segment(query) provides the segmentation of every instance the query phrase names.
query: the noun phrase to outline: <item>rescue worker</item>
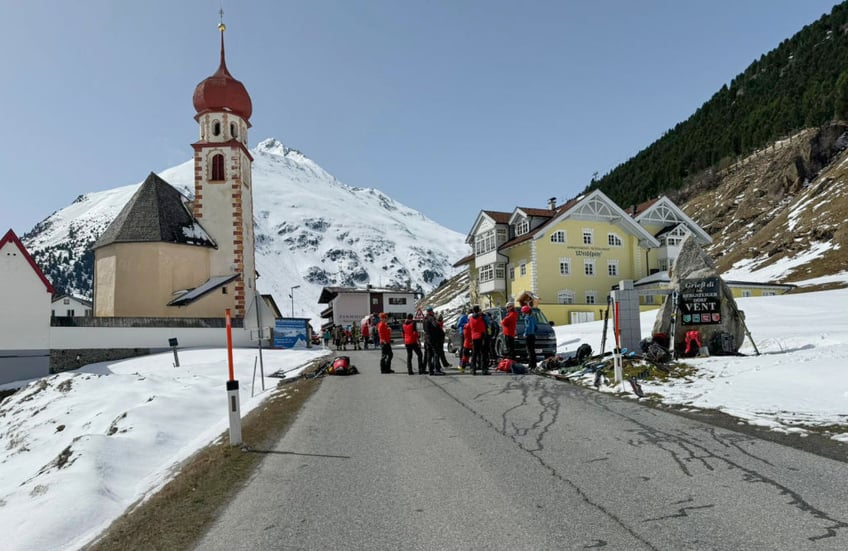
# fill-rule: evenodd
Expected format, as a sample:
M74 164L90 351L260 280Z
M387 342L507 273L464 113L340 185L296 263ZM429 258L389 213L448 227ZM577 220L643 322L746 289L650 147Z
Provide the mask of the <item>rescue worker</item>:
M507 313L501 322L503 336L506 347L506 357L515 360L515 344L516 328L518 316L518 312L514 309L514 304L511 302L506 305Z
M485 321L478 305L475 305L472 310L472 314L464 330L471 332L472 346L472 375L476 375L479 369L483 375L489 375L488 365L483 361L486 356L484 349L484 337L487 330Z
M407 316L402 328L403 338L407 353L407 366L409 376L414 374L412 366L412 356L414 352L417 356L418 370L418 374L424 374L425 370L422 356L422 352L419 340L419 334L416 328L415 322L411 313Z
M393 358L393 354L391 344L391 330L387 324L388 314L383 312L378 315L380 320L376 328L381 349L381 355L380 366L382 374L394 373L395 371L391 369L391 363Z

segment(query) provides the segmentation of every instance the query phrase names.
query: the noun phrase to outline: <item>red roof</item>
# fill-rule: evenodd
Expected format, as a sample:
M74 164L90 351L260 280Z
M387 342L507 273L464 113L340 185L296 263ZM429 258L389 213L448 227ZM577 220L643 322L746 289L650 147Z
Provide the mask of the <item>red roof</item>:
M24 257L29 263L34 271L44 284L46 289L51 295L55 293L53 286L33 259L12 229L9 229L0 241L0 250L8 243L14 244L21 252Z
M213 111L230 111L248 121L252 113L252 103L249 95L244 85L233 77L228 71L225 62L223 30L221 36L221 55L220 64L216 73L199 83L194 91L193 102L197 114Z

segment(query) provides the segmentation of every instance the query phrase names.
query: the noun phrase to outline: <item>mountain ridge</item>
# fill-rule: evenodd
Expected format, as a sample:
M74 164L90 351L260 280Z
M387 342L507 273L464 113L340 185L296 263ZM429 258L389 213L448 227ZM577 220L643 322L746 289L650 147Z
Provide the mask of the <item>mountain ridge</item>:
M354 286L405 287L427 292L454 274L453 262L469 252L462 235L440 225L413 209L392 199L375 188L354 188L341 182L304 154L273 137L258 143L251 151L254 157L253 171L254 217L258 286L261 292L273 294L278 302L288 297L294 286L301 285L293 303L294 314L319 321L317 300L322 286ZM72 204L49 215L21 238L29 251L60 292L90 297L93 274L93 245L140 184L80 195ZM189 199L193 197L193 161L190 160L160 172L159 176Z

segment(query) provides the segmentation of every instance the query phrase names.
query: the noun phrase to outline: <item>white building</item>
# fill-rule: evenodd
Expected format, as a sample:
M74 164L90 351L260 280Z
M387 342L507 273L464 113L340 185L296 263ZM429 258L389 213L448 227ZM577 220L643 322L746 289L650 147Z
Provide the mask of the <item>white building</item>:
M92 302L85 299L68 295L61 295L52 300L51 317L88 317L92 315Z
M32 258L15 233L10 229L0 240L0 303L8 314L0 318L0 383L46 376L50 370L50 321L51 299L55 289Z
M318 300L319 304L328 304L327 308L321 312L321 317L328 319L322 324L322 328L335 325L351 326L358 323L368 314L386 312L392 320L402 320L409 313L415 314L415 307L417 299L415 290L405 289L376 288L370 286L363 288L341 287L324 287Z

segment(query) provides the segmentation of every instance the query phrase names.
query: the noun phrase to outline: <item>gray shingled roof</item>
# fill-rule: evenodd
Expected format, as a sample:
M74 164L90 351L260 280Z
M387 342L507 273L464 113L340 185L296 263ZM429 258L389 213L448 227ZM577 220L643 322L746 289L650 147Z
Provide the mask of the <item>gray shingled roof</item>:
M185 197L169 184L152 172L121 211L96 242L94 248L120 242L162 242L211 247L218 246L185 206Z

